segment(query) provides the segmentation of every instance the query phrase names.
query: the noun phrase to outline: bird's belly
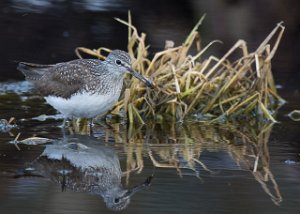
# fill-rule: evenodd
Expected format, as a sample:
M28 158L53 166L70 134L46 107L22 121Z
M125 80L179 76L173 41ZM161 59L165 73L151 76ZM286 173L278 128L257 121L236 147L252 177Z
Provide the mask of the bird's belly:
M47 103L51 105L65 116L69 118L76 117L91 118L96 116L102 114L106 113L109 109L111 109L119 97L119 94L110 94L106 95L96 94L83 93L79 94L76 94L67 99L55 96L49 96L45 97Z

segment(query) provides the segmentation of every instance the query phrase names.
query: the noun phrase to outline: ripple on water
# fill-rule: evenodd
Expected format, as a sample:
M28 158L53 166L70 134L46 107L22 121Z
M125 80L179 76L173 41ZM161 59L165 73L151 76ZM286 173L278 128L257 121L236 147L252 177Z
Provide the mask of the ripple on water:
M21 94L27 92L31 90L33 86L32 83L31 83L27 81L20 81L18 82L6 82L0 83L0 94L4 94L9 92L13 92L17 94Z

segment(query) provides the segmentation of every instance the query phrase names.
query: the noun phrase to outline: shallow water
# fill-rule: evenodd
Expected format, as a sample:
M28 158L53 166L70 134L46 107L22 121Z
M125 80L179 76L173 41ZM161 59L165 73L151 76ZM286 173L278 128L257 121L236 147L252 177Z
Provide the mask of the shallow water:
M0 119L17 118L10 124L1 119L0 127L0 213L109 213L119 210L124 213L299 213L300 177L300 140L299 124L286 116L290 111L300 108L299 77L298 26L292 17L294 9L284 13L289 4L281 5L277 3L270 7L263 6L264 10L257 10L256 2L244 4L243 1L228 1L219 5L214 1L145 1L141 4L133 1L90 1L86 0L66 1L57 1L5 0L0 3L0 26L3 31L0 35L1 44L0 55ZM47 64L74 59L74 48L81 46L92 48L103 46L113 48L126 49L127 28L113 20L113 16L126 19L128 9L132 10L134 24L142 31L147 32L147 41L151 46L151 51L161 50L164 46L164 40L171 39L180 44L203 12L208 12L206 21L200 30L204 45L214 39L222 39L224 45L213 48L207 53L220 56L240 38L245 39L252 51L261 42L278 21L284 20L288 29L272 63L277 84L283 87L278 93L288 101L279 111L276 118L280 123L272 124L249 124L205 125L196 123L147 125L140 127L131 127L108 120L108 125L102 122L94 125L92 135L87 135L88 127L84 126L71 132L60 128L61 116L45 103L43 99L32 92L30 83L23 81L22 75L16 71L14 60L21 60ZM281 8L280 12L275 11L274 6ZM290 8L297 8L294 4Z
M17 127L0 133L0 189L1 195L0 206L3 213L100 213L107 213L113 210L122 210L126 213L184 213L187 209L191 213L207 212L216 213L297 213L299 209L300 180L299 133L299 124L289 119L285 114L298 103L290 103L282 108L277 117L282 123L261 127L244 124L211 126L191 123L181 124L148 126L133 128L111 122L110 126L94 125L92 136L72 134L66 129L63 133L59 126L62 120L54 118L43 121L32 119L46 112L49 116L55 112L40 99L30 92L30 86L23 82L1 84L7 91L0 95L1 103L0 110L8 118L13 115L17 118ZM39 139L32 136L47 138L52 141L45 144ZM150 185L143 185L149 176L153 176ZM141 188L135 194L130 194L137 185ZM18 133L21 133L17 143L12 143ZM28 138L32 141L22 141Z

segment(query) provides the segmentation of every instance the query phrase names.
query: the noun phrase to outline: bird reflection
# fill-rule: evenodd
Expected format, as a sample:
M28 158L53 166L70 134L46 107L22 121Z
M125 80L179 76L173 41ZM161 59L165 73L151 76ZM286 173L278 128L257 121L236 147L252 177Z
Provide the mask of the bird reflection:
M67 189L77 192L85 192L96 195L100 195L103 199L107 207L112 210L123 210L129 205L131 196L137 192L144 189L150 185L152 177L148 177L144 182L130 189L123 188L121 181L122 173L119 160L115 151L111 148L104 145L96 139L86 136L74 136L45 146L43 153L39 157L17 173L15 177L31 176L48 178L60 184L63 191Z

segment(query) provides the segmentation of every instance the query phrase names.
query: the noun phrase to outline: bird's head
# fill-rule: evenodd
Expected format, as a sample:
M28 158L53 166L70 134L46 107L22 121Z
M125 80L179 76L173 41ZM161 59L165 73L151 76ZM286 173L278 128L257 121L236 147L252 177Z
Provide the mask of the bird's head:
M115 72L118 72L123 74L125 73L129 73L144 83L149 87L153 87L153 83L149 80L147 79L139 73L132 68L131 61L129 54L127 52L120 50L114 50L107 56L106 60L110 65L114 67Z

